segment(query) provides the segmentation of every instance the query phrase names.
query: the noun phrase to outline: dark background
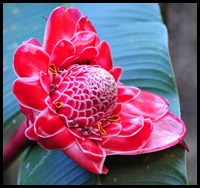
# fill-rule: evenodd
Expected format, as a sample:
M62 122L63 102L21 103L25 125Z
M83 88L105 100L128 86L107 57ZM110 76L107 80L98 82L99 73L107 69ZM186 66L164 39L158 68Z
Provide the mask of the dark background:
M197 185L197 3L160 3L160 5L165 23L167 27L169 35L169 47L172 64L174 70L179 96L181 113L181 117L185 123L188 131L185 140L188 146L190 151L186 154L187 170L188 180L190 185Z

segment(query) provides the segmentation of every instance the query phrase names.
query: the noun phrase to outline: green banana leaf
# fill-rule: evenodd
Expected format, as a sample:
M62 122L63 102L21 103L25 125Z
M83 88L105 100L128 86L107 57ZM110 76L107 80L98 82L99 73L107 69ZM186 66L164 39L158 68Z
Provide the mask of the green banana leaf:
M115 66L121 66L123 69L123 74L121 80L125 85L131 85L153 92L162 96L169 100L170 104L170 111L180 116L180 110L178 94L168 48L168 35L166 26L162 22L159 5L155 3L111 3L74 3L66 5L77 7L92 21L101 40L105 40L110 43L113 60ZM60 151L47 151L36 145L30 148L25 157L21 165L18 181L18 184L25 184L29 185L34 184L40 185L44 184L53 185L78 185L83 184L88 185L99 184L130 184L134 185L141 184L162 185L166 184L177 185L186 185L187 183L185 152L183 148L178 145L162 151L149 154L144 154L133 156L108 156L105 163L109 170L108 174L104 175L95 175L87 171L78 165ZM18 105L12 93L12 83L16 77L12 69L12 56L16 48L20 45L22 41L27 40L32 37L37 38L42 44L45 24L47 22L41 16L48 16L53 9L62 4L56 3L45 3L11 4L5 3L3 9L4 20L3 69L4 87L3 96L4 106L3 104L4 129L10 125L12 119L22 115L19 111Z

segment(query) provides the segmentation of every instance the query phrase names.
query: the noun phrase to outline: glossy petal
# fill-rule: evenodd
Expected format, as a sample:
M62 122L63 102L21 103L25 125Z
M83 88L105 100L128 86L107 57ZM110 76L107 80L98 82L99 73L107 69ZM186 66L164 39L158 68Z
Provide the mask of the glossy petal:
M94 47L88 47L84 48L84 49L81 53L79 59L80 62L90 60L96 58L96 57L99 53L97 49Z
M86 169L96 174L105 174L109 171L108 170L104 165L105 158L106 156L104 152L93 143L93 141L87 140L82 141L84 142L77 143L77 142L75 143L65 150L63 150L64 153L71 158L81 166Z
M21 77L33 77L37 76L37 78L42 70L45 73L47 73L49 60L50 57L49 56L42 48L32 44L28 43L24 43L17 49L14 55L14 58L13 63L14 69L17 75Z
M140 94L141 90L138 88L129 86L119 85L118 88L118 100L117 100L118 102L127 103L131 100L132 100L138 96Z
M56 43L61 40L64 39L68 40L73 36L77 22L81 16L81 12L76 8L71 7L71 8L66 9L66 7L65 6L61 6L57 8L52 12L47 21L45 30L44 41L43 46L46 52L47 51L50 55Z
M179 118L170 112L168 112L168 113L158 120L154 122L153 123L153 130L148 141L142 150L144 154L145 153L152 152L162 150L168 148L177 144L183 140L186 134L186 128L184 122Z
M111 123L104 129L106 133L107 134L100 136L103 138L117 136L119 135L122 129L122 124L114 122L112 123Z
M97 39L97 37L96 33L93 32L81 31L77 33L71 38L71 41L74 45L76 49L76 55L79 56L84 49L88 47L94 47Z
M31 38L27 41L22 42L25 43L29 43L37 46L42 47L42 46L38 40L34 38Z
M36 122L35 123L35 133L39 136L43 138L46 138L51 137L57 134L66 129L66 126L61 119L59 115L53 112L48 108L44 109L37 118Z
M13 88L13 92L15 95L17 99L20 104L31 109L38 110L43 110L46 106L44 99L46 98L48 94L46 92L42 87L40 83L40 79L39 78L31 77L29 78L19 78L14 81Z
M78 21L76 27L75 32L82 31L91 31L96 33L96 31L92 24L90 20L89 19L88 21L86 16L82 16Z
M108 73L112 74L116 82L118 82L122 74L122 68L120 67L114 67L108 71L110 72Z
M69 41L65 40L60 40L55 46L53 49L51 57L50 64L54 64L55 66L55 67L59 68L60 66L64 61L75 53L75 48L73 44Z
M26 137L31 140L38 141L41 139L35 132L34 129L34 125L31 126L27 128L26 127L25 133Z
M168 105L168 101L163 98L160 96L153 93L148 92L143 90L141 90L141 92L132 100L126 103L124 103L123 107L123 111L130 114L130 115L137 116L142 116L146 118L150 118L155 121L156 120L160 118L167 113L169 109Z
M135 117L128 115L130 114L121 113L120 116L120 121L122 125L122 129L119 135L117 136L122 137L128 137L136 135L143 127L144 125L144 120L142 116Z
M144 121L144 125L137 134L133 135L135 136L125 137L119 137L119 136L107 138L103 138L101 142L99 142L100 146L105 150L107 155L123 154L124 155L132 154L136 154L140 153L141 149L146 143L152 131L152 123L150 119Z
M99 65L103 68L109 71L111 68L112 70L113 65L112 60L110 49L110 45L105 41L104 41L100 43L97 47L99 51L99 54L97 58L96 59L98 63L98 65Z
M38 141L38 144L44 148L48 150L57 149L62 149L60 150L67 149L69 147L73 144L74 144L75 140L74 136L69 132L67 128L57 134L51 137L45 138L45 139L43 138Z

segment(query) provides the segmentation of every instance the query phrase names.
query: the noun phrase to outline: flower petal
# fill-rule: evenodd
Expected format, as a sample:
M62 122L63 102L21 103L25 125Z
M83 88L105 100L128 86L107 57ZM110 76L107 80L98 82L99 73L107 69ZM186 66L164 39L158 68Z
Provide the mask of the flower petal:
M155 152L156 151L162 150L168 148L177 144L183 140L186 134L186 128L184 122L179 118L170 112L168 112L168 113L158 120L154 122L153 123L153 130L149 139L145 146L142 149L143 153Z
M138 96L140 94L140 90L139 88L130 86L118 85L118 100L116 101L124 103L126 102L126 103Z
M64 61L75 53L75 48L73 44L69 41L65 40L60 40L53 49L50 61L50 64L54 64L56 68L59 68L60 66Z
M57 134L51 137L45 138L40 139L38 142L39 145L48 150L57 149L62 149L60 150L66 149L72 145L73 143L74 145L75 140L74 136L69 132L67 128Z
M38 141L41 139L35 132L34 129L34 125L31 126L30 125L27 129L26 127L25 133L26 137L31 140Z
M114 122L112 123L111 123L105 128L104 129L106 133L107 134L100 136L103 138L116 136L120 133L122 129L122 125L119 123Z
M158 119L167 113L169 109L168 105L168 101L160 96L156 95L156 94L141 90L141 91L134 99L123 104L123 111L130 114L130 115L137 116L143 116L146 118L151 118L152 120L156 120Z
M81 53L79 59L80 62L85 61L93 59L97 56L99 52L98 51L95 47L88 47L84 48L84 49Z
M16 73L19 77L29 77L38 76L38 78L41 71L45 72L46 74L48 70L49 56L42 48L32 44L28 43L24 43L17 49L14 55L13 63L14 69Z
M99 37L93 32L81 31L77 33L71 38L71 42L73 43L76 48L76 55L79 56L83 50L87 47L94 47L97 39Z
M112 60L110 49L110 46L106 41L102 41L97 47L98 51L99 49L99 54L97 58L96 59L98 63L98 65L99 65L103 68L109 71L111 68L112 70L113 65Z
M22 42L25 43L29 43L37 46L42 47L42 46L38 40L34 38L31 38L27 41Z
M116 82L118 82L122 74L122 68L120 67L114 67L108 71L110 72L108 73L112 74Z
M132 136L136 134L141 130L144 125L144 120L142 116L135 117L128 115L130 114L121 113L120 116L121 123L122 125L122 129L119 135L117 136L122 137L128 137Z
M96 174L105 174L109 171L108 170L104 165L104 162L106 157L105 153L92 141L88 139L85 140L81 142L80 138L79 141L79 143L77 142L72 145L68 148L62 151L71 158L81 166L86 169Z
M106 155L110 155L121 154L125 155L132 154L138 154L143 146L145 145L152 131L152 123L150 119L144 121L144 125L140 131L136 134L132 136L128 137L124 137L114 136L116 137L103 138L101 142L99 142L99 145L106 151Z
M39 110L43 110L46 106L44 99L46 98L48 94L46 92L42 87L40 82L40 78L35 77L32 77L28 78L19 78L14 81L13 86L13 92L15 95L17 99L20 104L31 109Z
M87 20L87 16L82 16L78 21L76 27L75 32L82 31L92 31L96 33L96 31L92 24L90 20Z
M35 132L39 137L46 138L51 137L59 133L65 129L67 128L61 119L59 115L53 112L48 108L47 108L43 110L38 117L35 123Z
M73 36L77 22L81 16L82 15L80 11L76 8L71 7L71 8L66 9L66 7L64 6L60 6L53 10L47 21L45 30L44 41L43 45L46 52L50 54L51 54L52 51L56 43L62 39L64 39L68 40Z

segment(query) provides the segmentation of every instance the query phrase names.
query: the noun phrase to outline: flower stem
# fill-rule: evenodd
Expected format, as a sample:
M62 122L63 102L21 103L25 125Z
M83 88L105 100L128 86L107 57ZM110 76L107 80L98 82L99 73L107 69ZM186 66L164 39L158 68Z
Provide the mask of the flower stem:
M5 170L20 154L33 142L26 138L26 137L24 133L25 131L25 120L19 127L11 138L5 146L4 145L3 152L3 170Z

